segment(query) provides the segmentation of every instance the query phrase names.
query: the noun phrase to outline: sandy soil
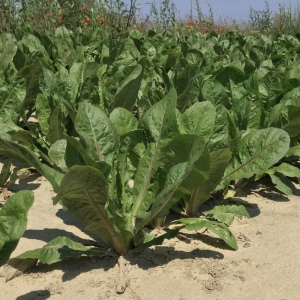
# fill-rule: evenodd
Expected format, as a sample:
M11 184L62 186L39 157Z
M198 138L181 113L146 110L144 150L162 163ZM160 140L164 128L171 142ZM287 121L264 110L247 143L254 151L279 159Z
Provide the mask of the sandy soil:
M166 242L161 246L150 248L139 254L129 256L127 266L131 283L124 293L119 295L115 291L115 281L118 270L115 257L93 258L86 258L58 263L50 266L41 265L27 273L7 282L4 277L0 277L1 299L5 300L82 299L98 300L103 299L151 300L156 299L177 300L202 299L219 300L224 299L255 300L291 300L300 299L300 184L296 195L288 197L272 192L266 188L257 184L251 184L230 201L243 202L251 216L251 219L236 220L231 228L238 240L239 250L233 251L225 247L222 241L212 236L196 233L187 233ZM24 188L33 190L35 194L35 203L29 213L28 228L12 257L25 251L40 247L55 237L62 235L77 239L91 239L79 229L80 225L65 211L58 206L53 206L51 199L53 193L50 184L42 177L34 175L11 187L14 192Z

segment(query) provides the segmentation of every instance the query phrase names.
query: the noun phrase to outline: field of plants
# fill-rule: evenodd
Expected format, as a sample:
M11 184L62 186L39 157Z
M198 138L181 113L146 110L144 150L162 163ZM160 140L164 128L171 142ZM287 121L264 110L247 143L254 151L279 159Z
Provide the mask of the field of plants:
M28 26L18 30L7 30L0 33L0 153L3 165L0 177L0 183L3 199L0 211L0 266L7 264L24 272L39 263L52 264L65 259L117 255L121 272L117 292L122 293L128 287L122 273L125 255L140 252L154 245L159 245L185 231L197 231L205 229L217 236L231 249L237 250L237 241L229 227L235 219L249 218L249 214L243 205L229 203L223 200L232 197L250 182L260 181L281 194L290 195L296 192L300 176L299 161L300 149L300 40L296 35L255 33L251 35L235 30L222 30L205 24L205 32L191 24L180 30L166 30L129 28L117 33L113 30L105 30L105 21L99 15L98 26L86 31L88 25L73 27L59 26L54 30L41 31ZM26 189L10 195L10 185L35 172L43 176L51 183L55 196L51 201L74 215L95 238L90 245L82 244L67 237L58 236L41 248L28 251L10 259L27 227L27 214L34 202L34 193ZM203 212L203 203L218 199L218 204ZM153 234L153 228L164 230L162 234ZM22 167L14 169L15 164Z

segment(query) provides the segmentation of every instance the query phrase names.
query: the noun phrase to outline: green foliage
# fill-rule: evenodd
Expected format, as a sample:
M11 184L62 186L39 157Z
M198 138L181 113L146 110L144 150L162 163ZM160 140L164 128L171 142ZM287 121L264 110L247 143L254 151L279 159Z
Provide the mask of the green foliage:
M242 178L249 178L256 174L263 174L271 167L283 157L288 150L290 142L288 134L281 129L269 128L267 129L262 129L245 135L239 142L230 165L227 168L224 174L221 186L226 186L230 181Z
M11 46L12 52L0 47L0 56L6 61L0 63L1 98L0 102L0 154L19 161L26 167L33 167L50 181L56 194L54 204L59 203L82 221L86 229L94 234L96 240L103 241L120 256L162 243L164 239L173 237L184 227L189 230L209 229L233 248L237 248L235 239L228 227L235 216L248 217L246 211L239 206L222 206L194 219L200 206L217 190L226 191L229 185L236 187L245 182L269 176L276 189L287 194L294 192L293 179L299 177L299 169L295 163L299 156L299 45L299 39L289 36L245 36L237 32L230 32L225 35L214 31L206 36L196 33L185 36L169 31L161 33L152 30L145 36L136 30L122 35L109 34L99 29L90 33L79 28L73 31L61 26L52 34L41 34L32 30L22 34L1 34L0 39ZM79 245L67 239L59 238L52 243L18 258L54 262L66 257L78 257L82 255L103 255L107 250ZM189 218L179 221L180 227L156 238L148 233L147 227L161 223L175 206L181 207ZM8 177L6 165L0 177L4 183Z
M250 10L250 14L249 16L252 23L252 26L254 30L264 31L270 28L272 24L272 19L271 12L270 10L268 1L264 0L265 5L265 9L260 11L254 10L251 6Z
M230 247L235 250L239 249L238 248L235 237L225 224L214 221L198 218L189 218L187 219L183 219L176 221L179 223L184 224L184 228L187 230L192 231L196 230L207 229L211 231L213 233L218 236Z

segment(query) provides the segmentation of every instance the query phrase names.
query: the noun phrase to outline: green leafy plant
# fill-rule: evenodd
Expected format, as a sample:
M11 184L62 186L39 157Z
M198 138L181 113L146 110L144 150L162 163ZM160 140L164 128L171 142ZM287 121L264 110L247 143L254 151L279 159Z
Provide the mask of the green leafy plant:
M169 214L169 210L184 196L190 193L204 181L209 178L210 158L207 144L204 138L193 134L181 134L177 123L176 102L176 91L172 88L168 95L145 112L139 122L130 111L120 107L114 109L109 117L101 110L88 103L80 103L75 120L75 128L80 140L64 133L61 138L50 147L50 156L59 168L63 171L64 175L39 162L34 152L12 141L0 139L0 152L7 154L13 148L13 156L21 161L34 166L52 183L57 194L54 198L54 204L59 203L83 222L84 226L118 255L123 256L132 251L140 251L149 246L161 244L164 239L176 236L181 228L192 229L187 225L196 221L187 219L179 221L182 225L174 229L167 229L166 233L156 237L147 229L155 219L164 218ZM45 263L53 263L67 257L77 258L82 255L107 255L110 251L96 247L87 247L62 237L58 237L42 248L26 252L7 263L18 265L20 260L29 259L31 263L39 260ZM197 225L210 230L219 236L233 249L237 249L235 238L223 220L199 219ZM243 216L248 217L248 213L242 212Z

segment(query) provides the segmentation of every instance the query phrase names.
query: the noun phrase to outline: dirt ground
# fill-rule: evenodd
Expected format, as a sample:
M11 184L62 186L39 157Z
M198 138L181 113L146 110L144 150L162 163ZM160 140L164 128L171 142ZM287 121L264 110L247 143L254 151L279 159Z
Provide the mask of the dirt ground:
M166 242L161 246L150 248L141 253L127 257L127 267L130 279L130 284L124 293L119 295L115 291L118 269L115 257L93 258L86 258L58 263L50 266L42 265L6 283L4 277L0 277L1 300L64 299L79 300L83 299L96 300L104 299L149 300L155 299L176 300L202 299L219 300L223 299L240 300L295 300L300 298L300 184L296 195L288 197L275 193L258 184L251 184L230 201L244 203L251 216L250 219L236 220L231 228L237 238L239 248L236 252L226 248L222 241L210 235L190 232ZM58 206L53 206L50 198L54 195L49 183L42 177L33 175L22 183L13 185L11 189L15 192L23 188L34 190L35 202L29 213L28 228L12 256L40 247L57 236L67 236L76 239L91 239L78 228L79 224L65 211Z

